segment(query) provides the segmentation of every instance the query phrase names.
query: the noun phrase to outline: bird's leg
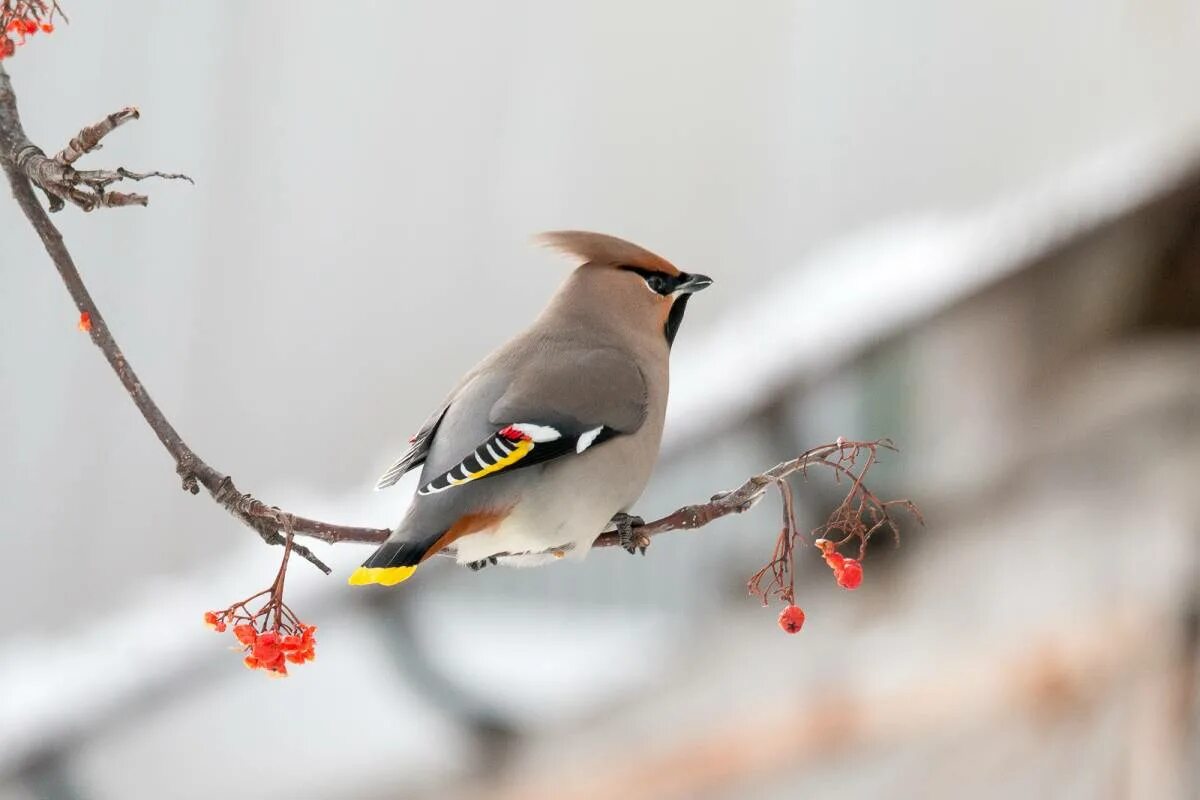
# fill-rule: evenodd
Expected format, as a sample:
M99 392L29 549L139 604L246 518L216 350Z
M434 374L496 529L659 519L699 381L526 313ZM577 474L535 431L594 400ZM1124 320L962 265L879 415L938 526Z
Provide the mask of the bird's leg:
M478 571L489 565L495 565L499 562L496 556L491 556L487 558L467 563L467 566L473 571Z
M634 531L638 527L644 525L644 519L639 516L619 512L613 516L611 522L618 534L621 547L632 555L640 552L643 556L650 543L649 537Z

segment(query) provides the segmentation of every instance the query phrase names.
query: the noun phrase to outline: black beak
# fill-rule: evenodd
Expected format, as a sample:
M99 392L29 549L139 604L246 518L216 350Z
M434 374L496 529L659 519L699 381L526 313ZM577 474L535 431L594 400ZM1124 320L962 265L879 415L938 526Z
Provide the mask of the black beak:
M678 294L689 294L697 292L706 288L712 284L713 280L707 276L699 274L689 274L685 273L681 275L682 281L676 285L674 292Z

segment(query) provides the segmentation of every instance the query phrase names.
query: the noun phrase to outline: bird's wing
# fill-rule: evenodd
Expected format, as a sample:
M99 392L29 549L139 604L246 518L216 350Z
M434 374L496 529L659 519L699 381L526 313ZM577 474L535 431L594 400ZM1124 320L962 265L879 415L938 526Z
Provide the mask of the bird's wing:
M487 418L495 430L450 468L425 482L418 495L436 494L470 482L566 456L575 455L616 436L636 432L646 417L647 387L643 374L629 356L613 348L549 347L514 373L508 388L492 406Z
M411 439L409 449L378 479L375 489L380 490L392 486L407 472L425 462L434 436L452 400L450 397L425 422Z

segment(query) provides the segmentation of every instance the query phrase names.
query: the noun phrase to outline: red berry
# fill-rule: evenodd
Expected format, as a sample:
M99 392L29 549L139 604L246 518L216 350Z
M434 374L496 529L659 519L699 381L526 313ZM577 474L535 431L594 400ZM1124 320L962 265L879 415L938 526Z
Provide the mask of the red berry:
M837 583L843 588L850 590L856 589L861 585L863 578L863 570L861 564L858 560L851 558L845 559L843 568L837 576Z
M252 653L266 669L271 669L273 662L282 659L282 652L280 648L278 634L273 631L267 631L259 636L253 647Z
M92 323L90 313L85 311L81 312L77 327L82 332L90 332L92 328Z
M54 30L54 25L48 22L41 25L41 30L46 33L52 33Z
M30 34L35 34L38 30L38 23L33 19L26 19L24 22L24 32Z
M789 634L794 634L800 631L805 621L805 615L802 609L794 605L790 605L781 612L778 622L781 628Z
M241 624L234 627L233 632L237 640L244 645L253 645L257 637L257 633L254 627L249 624Z

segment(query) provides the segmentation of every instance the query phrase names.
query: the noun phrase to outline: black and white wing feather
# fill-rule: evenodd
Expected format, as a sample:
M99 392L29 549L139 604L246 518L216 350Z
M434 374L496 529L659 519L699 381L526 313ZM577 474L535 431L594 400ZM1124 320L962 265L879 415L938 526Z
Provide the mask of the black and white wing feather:
M603 425L596 426L587 430L563 431L550 426L533 423L518 423L502 428L451 469L433 478L418 490L418 495L436 494L461 485L497 474L543 463L566 455L582 453L590 447L616 435L616 431Z
M647 392L644 376L628 355L608 347L580 347L573 343L544 343L537 358L531 358L509 377L497 400L487 399L486 424L495 426L480 444L478 439L461 442L464 457L447 470L430 478L424 475L418 496L436 494L473 481L583 452L615 436L634 433L645 419ZM443 447L443 435L462 436L457 430L439 434L439 427L452 404L472 403L471 386L487 386L469 378L419 431L407 452L378 480L379 490L395 484L404 473L426 462L435 437Z

